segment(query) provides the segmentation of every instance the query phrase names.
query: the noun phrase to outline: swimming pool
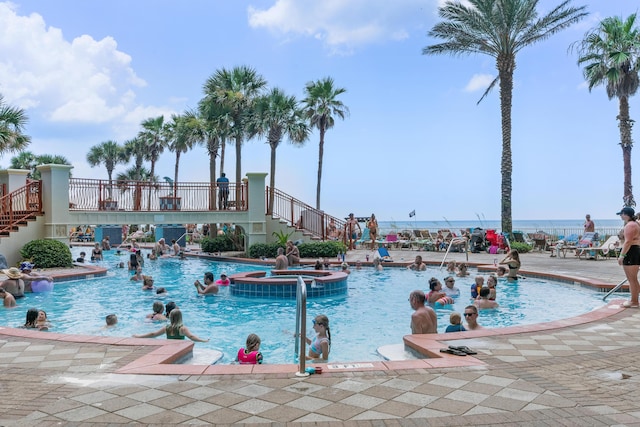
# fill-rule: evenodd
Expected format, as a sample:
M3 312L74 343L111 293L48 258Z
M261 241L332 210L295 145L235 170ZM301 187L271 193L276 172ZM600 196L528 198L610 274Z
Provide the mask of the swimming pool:
M226 289L216 296L198 297L193 285L194 279L201 279L204 271L212 271L217 279L222 271L231 274L238 272L264 270L261 266L220 262L199 259L146 261L145 273L155 277L155 285L167 288L168 296L158 299L155 293L140 291L141 283L129 281L130 273L125 269L116 268L119 261L127 262L127 253L119 257L112 250L100 264L110 269L107 277L58 283L51 293L29 294L18 302L19 308L0 310L0 324L15 327L23 325L27 308L36 307L46 310L52 323L51 331L60 333L129 336L159 329L163 324L145 322L154 300L175 301L183 312L185 323L195 335L211 338L209 343L196 343L193 356L200 360L213 348L225 353L221 363L230 363L250 332L261 336L265 363L295 363L293 332L295 325L295 300L252 299L231 296ZM446 271L433 268L424 272L387 268L380 273L367 268L360 270L354 269L348 280L347 296L308 300L308 333L312 334L310 319L322 312L329 317L332 337L331 362L381 360L376 350L379 346L402 343L402 336L410 333L409 323L412 311L407 300L410 292L415 289L427 289L429 277L445 278ZM588 288L531 278L515 283L500 282L497 291L500 309L481 311L478 323L491 328L544 322L579 315L603 305L602 294ZM456 284L463 295L453 306L437 307L439 332L443 332L448 324L450 311L462 312L470 301L469 292L475 270L470 277L457 279ZM116 313L120 322L116 328L103 331L104 317L110 313ZM73 248L74 258L82 248Z

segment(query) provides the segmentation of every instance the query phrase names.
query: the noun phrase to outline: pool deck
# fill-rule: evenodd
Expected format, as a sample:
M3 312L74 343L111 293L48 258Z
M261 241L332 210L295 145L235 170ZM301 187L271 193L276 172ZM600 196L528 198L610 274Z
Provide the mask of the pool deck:
M298 379L291 368L265 365L260 367L228 366L209 366L206 373L191 365L158 365L158 361L175 351L174 344L188 350L189 342L171 343L169 352L165 340L144 340L97 337L57 336L19 330L0 329L0 366L3 370L0 385L0 425L159 424L246 424L303 425L308 422L318 426L529 425L640 425L640 401L636 396L640 381L637 363L640 341L640 309L619 309L620 296L613 296L608 307L574 318L519 330L489 330L452 334L432 336L413 336L417 341L440 339L439 348L447 344L466 345L479 353L475 356L455 356L403 362L385 362L384 368L326 369L320 374ZM548 253L522 254L523 270L565 274L617 285L625 276L615 260L579 260L571 254L564 258L550 258ZM426 261L442 261L443 252L390 251L395 261L410 261L419 253ZM470 263L492 264L495 255L469 254ZM368 251L359 250L348 253L348 261L363 260ZM133 374L153 366L165 375ZM399 336L407 331L409 320L398 327ZM463 261L466 255L455 253L449 257ZM235 374L218 374L220 368Z

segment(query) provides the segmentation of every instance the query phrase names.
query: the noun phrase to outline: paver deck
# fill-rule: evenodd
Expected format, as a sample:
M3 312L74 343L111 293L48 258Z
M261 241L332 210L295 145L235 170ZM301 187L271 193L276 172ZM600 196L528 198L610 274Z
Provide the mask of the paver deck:
M455 342L477 349L476 363L469 366L428 367L388 364L386 370L327 372L300 379L292 373L247 373L239 369L238 374L134 375L116 373L154 350L142 345L117 345L104 342L81 342L41 339L41 334L21 336L9 335L0 330L0 425L165 424L251 424L345 426L546 425L640 425L640 402L636 394L640 384L637 362L640 342L640 309L621 310L610 304L611 315L582 323L566 322L567 326L509 334L465 338ZM549 258L548 253L522 254L523 269L591 278L615 284L624 278L621 267L613 260L580 260L572 258ZM405 250L391 252L396 261L410 261L418 252ZM470 262L492 263L494 255L470 254ZM440 261L444 253L419 252L426 260ZM364 259L366 252L359 250L348 254L349 260ZM465 254L450 254L454 259L464 260Z

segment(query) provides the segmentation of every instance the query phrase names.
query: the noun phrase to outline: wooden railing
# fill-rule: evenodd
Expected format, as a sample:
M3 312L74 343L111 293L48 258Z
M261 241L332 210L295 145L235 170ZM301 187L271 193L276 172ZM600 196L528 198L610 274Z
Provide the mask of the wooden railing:
M5 234L13 230L21 223L35 216L43 213L42 206L42 202L41 181L29 181L25 186L5 195L0 198L0 234ZM6 187L1 190L5 192Z
M305 203L279 190L274 188L274 197L273 208L271 213L272 217L284 220L291 226L310 233L315 237L321 238L323 240L337 240L340 235L338 231L343 230L345 225L345 221L332 216ZM267 185L266 190L266 206L269 206L269 188Z
M246 183L230 183L226 185L227 192L223 186L212 183L196 183L192 182L178 183L138 181L113 181L110 186L108 180L101 180L77 178L69 178L69 210L78 211L195 211L199 212L220 210L243 211L248 210L248 191Z

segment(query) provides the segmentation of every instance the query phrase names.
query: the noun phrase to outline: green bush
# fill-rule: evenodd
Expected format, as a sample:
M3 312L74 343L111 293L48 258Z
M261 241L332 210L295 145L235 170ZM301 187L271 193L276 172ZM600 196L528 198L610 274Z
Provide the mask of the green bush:
M214 238L207 237L202 239L200 243L203 252L211 253L228 251L232 251L236 249L233 240L226 234L222 234L224 235L219 235Z
M526 253L531 251L533 247L534 246L525 243L519 242L511 242L510 245L511 249L515 249L516 250L520 253Z
M73 267L73 261L70 249L66 244L60 241L48 239L32 240L24 245L20 252L23 259L31 260L38 268Z
M342 242L332 241L322 242L303 243L298 246L301 258L314 258L314 259L326 257L330 258L338 255L338 253L345 252L346 247ZM261 243L253 244L249 249L249 258L262 258L260 257L275 258L277 255L277 248L285 246L278 243L269 243L265 244Z

